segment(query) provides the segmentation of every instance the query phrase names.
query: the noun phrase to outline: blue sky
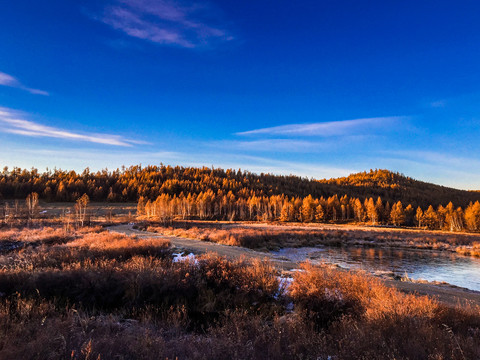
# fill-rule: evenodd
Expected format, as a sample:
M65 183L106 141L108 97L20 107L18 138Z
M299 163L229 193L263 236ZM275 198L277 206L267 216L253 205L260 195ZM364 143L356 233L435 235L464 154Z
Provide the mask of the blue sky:
M465 189L480 189L480 23L478 19L480 4L476 1L301 1L172 1L168 0L40 1L18 0L0 3L0 166L76 169L112 169L125 165L162 163L176 165L211 166L321 178L337 177L372 168L387 168L422 180Z

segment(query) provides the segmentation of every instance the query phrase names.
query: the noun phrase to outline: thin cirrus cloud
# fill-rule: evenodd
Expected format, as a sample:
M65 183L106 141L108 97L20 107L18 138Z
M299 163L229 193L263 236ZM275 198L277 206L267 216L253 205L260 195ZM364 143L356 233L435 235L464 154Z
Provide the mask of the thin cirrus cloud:
M107 145L118 146L124 146L129 147L134 145L132 144L147 144L144 142L127 139L117 135L99 134L83 134L59 128L44 125L25 119L25 115L17 111L11 109L0 107L0 132L33 137L44 137L75 141L88 142Z
M260 139L262 140L244 141L232 141L228 140L215 142L209 142L209 145L216 148L235 149L250 152L255 152L259 151L266 152L276 152L280 151L285 152L313 152L317 150L323 149L328 145L323 143L300 140L288 139Z
M265 128L257 129L236 133L236 135L249 136L249 135L284 136L338 136L364 133L376 129L388 129L399 122L407 120L409 117L401 116L396 116L392 117L385 117L365 118L349 120L323 122L300 124L291 124Z
M215 13L206 5L200 6L198 3L194 5L188 5L177 1L161 0L116 0L114 3L105 7L103 16L96 18L106 24L133 37L165 45L174 45L186 48L193 48L208 45L216 41L229 41L233 38L228 32L217 25L212 24L213 19L205 20L205 13Z
M463 169L468 170L472 173L480 174L480 159L477 157L465 157L432 151L427 151L418 149L416 150L390 151L388 154L400 159L412 161L420 161L424 164L431 164L450 168Z
M0 85L16 88L24 90L32 94L40 95L49 96L49 93L47 91L31 88L24 85L16 78L11 75L7 74L3 72L0 72Z

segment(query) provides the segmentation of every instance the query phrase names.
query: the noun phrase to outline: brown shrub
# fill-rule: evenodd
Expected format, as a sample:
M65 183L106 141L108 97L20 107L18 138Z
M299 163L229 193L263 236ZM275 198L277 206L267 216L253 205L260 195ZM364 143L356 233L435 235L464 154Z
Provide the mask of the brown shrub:
M298 310L303 311L320 327L325 327L334 321L346 316L357 318L361 317L369 321L387 317L417 317L432 318L438 305L435 301L427 297L419 297L412 295L403 294L392 288L386 287L379 279L360 273L349 272L326 266L314 266L308 263L303 263L301 271L294 273L294 281L289 290L291 296L294 300Z

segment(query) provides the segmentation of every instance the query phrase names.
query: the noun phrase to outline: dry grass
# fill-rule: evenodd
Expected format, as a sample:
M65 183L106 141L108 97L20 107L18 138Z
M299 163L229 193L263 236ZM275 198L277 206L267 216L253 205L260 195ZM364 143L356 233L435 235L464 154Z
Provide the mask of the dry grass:
M460 246L456 248L456 251L457 253L465 255L470 256L480 257L480 242L475 242L470 246Z
M304 264L302 271L295 272L293 281L287 290L281 288L277 272L268 262L239 260L229 261L214 255L205 255L189 261L172 262L168 241L157 239L139 239L92 229L69 234L68 241L50 242L0 254L0 359L282 359L480 359L480 313L478 308L448 308L428 298L405 295L385 286L378 280L361 273L352 273L326 267ZM56 229L45 229L41 239L56 235ZM14 234L0 234L9 240ZM28 231L19 230L26 237Z
M353 273L342 271L326 266L313 266L307 263L302 266L303 271L295 273L293 282L290 289L290 294L300 309L305 311L311 315L319 326L326 326L339 317L347 315L356 318L362 317L366 320L371 321L381 319L393 315L401 317L417 316L431 319L434 315L433 310L440 305L430 298L403 294L392 288L386 287L379 279L360 273Z
M149 226L145 229L150 232L154 232L174 236L197 239L205 241L209 241L226 245L239 246L256 249L267 249L272 250L281 247L292 247L313 246L319 244L340 245L338 239L326 237L327 233L315 231L295 230L267 230L251 228L231 228L225 229L213 227L198 227L196 226L187 228L177 227Z
M343 272L327 267L314 267L305 263L302 272L295 273L290 292L296 306L298 313L302 314L305 321L313 323L317 329L327 329L326 334L329 353L335 354L341 359L477 359L480 355L480 307L449 308L429 298L403 294L394 289L385 287L380 281L362 274Z
M152 222L141 224L139 228L163 234L215 242L227 245L241 246L256 249L274 250L285 247L306 247L322 245L333 246L361 246L372 247L376 246L404 248L426 249L457 252L465 255L480 256L480 235L476 234L447 233L441 232L374 228L370 230L363 227L337 227L333 226L319 227L301 227L268 225L258 226L246 223L228 224L195 221L193 222L180 222L167 226Z
M32 243L46 243L65 242L72 238L71 234L66 234L61 228L45 227L40 228L13 228L6 230L0 231L0 242L7 241L18 241ZM92 228L91 232L98 232L100 229Z

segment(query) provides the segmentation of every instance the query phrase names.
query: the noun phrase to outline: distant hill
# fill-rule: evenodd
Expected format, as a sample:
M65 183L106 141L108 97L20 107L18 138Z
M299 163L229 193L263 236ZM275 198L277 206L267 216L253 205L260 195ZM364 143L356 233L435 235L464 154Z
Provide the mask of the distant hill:
M405 205L410 203L414 206L445 205L451 201L457 206L465 206L472 201L480 200L480 192L459 190L416 180L388 170L371 170L336 179L322 180L315 180L293 176L283 176L268 174L256 174L245 171L229 169L225 170L212 168L174 167L161 165L144 167L136 166L109 171L91 172L87 169L81 173L70 171L55 170L42 173L35 169L30 170L15 168L11 170L5 169L0 174L0 199L24 199L30 192L37 192L42 199L49 201L74 201L85 192L93 201L137 201L140 196L153 199L162 194L177 195L181 193L196 195L208 192L222 196L230 192L238 198L247 198L253 195L257 196L286 195L290 197L304 197L311 194L315 198L346 195L362 199L380 196L384 202L402 201Z
M404 203L409 203L417 205L431 204L436 206L450 202L457 206L465 206L472 201L480 200L480 191L466 191L425 182L413 179L402 174L381 169L382 170L371 170L368 172L361 172L344 177L327 180L321 180L318 182L329 186L329 190L335 192L344 192L354 197L373 197L380 196L383 200L394 201L400 200Z

